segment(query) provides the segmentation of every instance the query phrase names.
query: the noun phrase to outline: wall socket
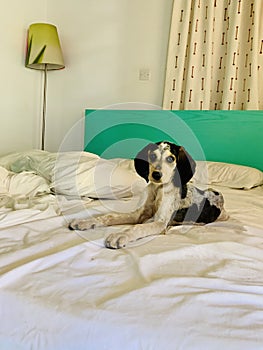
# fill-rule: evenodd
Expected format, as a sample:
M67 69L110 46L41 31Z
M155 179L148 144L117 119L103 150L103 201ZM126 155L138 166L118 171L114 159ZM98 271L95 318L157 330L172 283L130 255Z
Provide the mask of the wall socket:
M139 71L139 80L144 81L149 81L151 76L151 73L149 68L141 68Z

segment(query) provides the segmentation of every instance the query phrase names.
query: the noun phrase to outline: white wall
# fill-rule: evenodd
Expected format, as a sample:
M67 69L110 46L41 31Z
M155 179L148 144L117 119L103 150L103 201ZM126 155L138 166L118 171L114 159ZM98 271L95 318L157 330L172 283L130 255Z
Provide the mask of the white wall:
M10 15L1 31L7 34L6 28L10 27L12 39L19 42L17 49L8 47L9 51L4 70L5 82L1 88L6 100L4 109L0 106L1 118L0 123L1 127L0 132L5 138L4 148L1 147L1 153L37 147L39 121L41 112L41 91L42 83L41 72L23 68L23 46L25 38L25 31L29 23L40 21L40 12L45 14L47 21L56 25L58 29L66 66L62 71L48 72L46 150L57 151L68 133L72 136L68 148L75 149L81 148L83 140L79 128L86 108L103 107L114 104L130 102L139 102L157 105L162 105L163 84L172 0L46 0L44 5L40 6L40 2L31 0L16 1L13 9L9 2L6 6ZM150 68L152 78L148 81L140 81L138 77L140 68ZM6 83L12 74L12 84L6 91ZM12 29L13 23L18 22L16 30ZM10 126L11 118L14 123ZM12 63L8 62L11 56ZM5 131L1 130L4 125Z
M38 117L40 101L40 92L39 87L41 80L41 75L34 72L24 67L24 57L26 42L27 25L37 20L45 20L46 7L42 0L16 0L10 1L0 0L0 90L0 154L3 154L20 150L30 149L38 146L39 135L37 134L38 126Z

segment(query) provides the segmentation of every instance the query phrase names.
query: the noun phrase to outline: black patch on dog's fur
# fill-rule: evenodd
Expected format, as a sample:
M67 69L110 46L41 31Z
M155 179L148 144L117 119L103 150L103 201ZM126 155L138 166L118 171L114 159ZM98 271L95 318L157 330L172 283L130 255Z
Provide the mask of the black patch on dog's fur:
M219 208L218 209L215 205L211 205L208 199L204 198L202 202L200 204L200 210L197 205L198 204L193 204L188 208L184 208L180 209L175 212L171 221L171 225L175 224L180 224L184 222L202 223L207 224L212 222L216 220L219 216L221 212Z
M149 182L149 166L148 157L149 151L153 151L157 149L158 147L158 145L153 143L150 143L139 152L136 156L134 160L134 164L136 172L148 182Z

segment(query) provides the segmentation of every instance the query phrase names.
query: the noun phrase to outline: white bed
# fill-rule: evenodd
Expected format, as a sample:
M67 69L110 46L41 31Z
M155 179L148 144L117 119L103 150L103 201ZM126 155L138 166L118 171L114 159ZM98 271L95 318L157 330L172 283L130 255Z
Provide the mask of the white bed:
M228 349L248 350L263 349L263 172L254 168L211 162L199 162L194 181L202 187L207 185L223 192L227 211L230 217L228 221L214 223L204 226L179 226L170 230L170 234L138 241L125 249L113 250L104 248L103 237L111 230L119 230L123 227L107 228L83 232L68 231L67 224L70 219L112 210L127 210L137 207L139 194L146 184L135 174L131 160L103 160L90 153L70 153L56 154L38 151L24 153L19 153L0 158L0 187L1 191L0 226L0 266L1 270L0 285L1 324L0 329L0 349L10 350L19 349L55 350L150 349ZM92 199L98 197L105 200Z

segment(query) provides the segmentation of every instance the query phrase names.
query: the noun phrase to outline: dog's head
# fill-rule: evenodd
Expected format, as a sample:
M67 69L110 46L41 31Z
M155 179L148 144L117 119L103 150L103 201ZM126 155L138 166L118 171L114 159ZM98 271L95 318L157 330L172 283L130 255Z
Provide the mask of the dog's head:
M171 182L177 187L181 187L187 183L192 177L195 171L196 163L183 147L165 141L154 143L149 144L138 153L134 160L135 168L138 174L148 182L159 183L163 184Z

